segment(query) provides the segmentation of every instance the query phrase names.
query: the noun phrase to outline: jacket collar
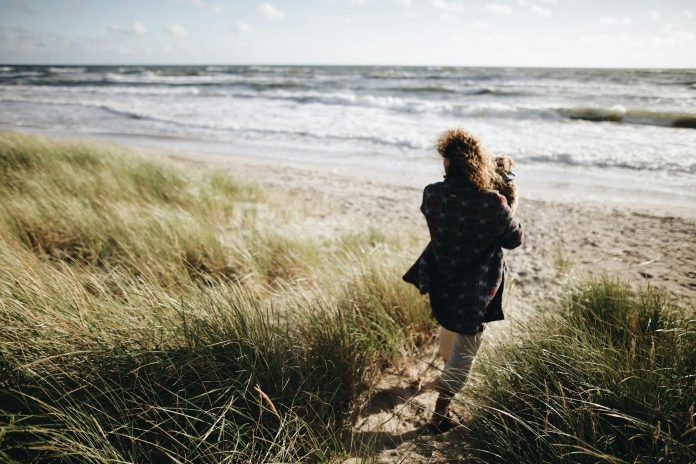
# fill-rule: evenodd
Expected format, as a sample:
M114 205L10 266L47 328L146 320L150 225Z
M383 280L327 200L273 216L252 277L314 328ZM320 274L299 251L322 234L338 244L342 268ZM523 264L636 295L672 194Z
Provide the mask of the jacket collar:
M453 176L445 175L444 177L444 181L446 184L455 186L460 187L471 188L474 186L466 178L457 176Z

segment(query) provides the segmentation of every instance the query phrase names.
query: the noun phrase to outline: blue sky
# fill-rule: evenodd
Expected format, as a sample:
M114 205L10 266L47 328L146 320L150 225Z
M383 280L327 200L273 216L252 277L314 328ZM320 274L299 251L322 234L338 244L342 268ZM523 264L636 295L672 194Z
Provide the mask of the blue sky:
M0 63L101 64L390 64L423 65L630 67L696 67L696 3L692 0L473 0L256 0L0 0Z

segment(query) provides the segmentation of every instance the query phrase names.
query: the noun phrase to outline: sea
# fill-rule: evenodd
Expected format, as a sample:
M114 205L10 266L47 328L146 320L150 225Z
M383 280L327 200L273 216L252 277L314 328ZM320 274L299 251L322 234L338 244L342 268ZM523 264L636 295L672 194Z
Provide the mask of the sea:
M463 127L478 135L491 153L511 156L517 163L517 177L523 192L543 198L636 202L657 210L662 205L696 206L696 69L580 69L358 66L30 66L0 65L0 128L7 130L20 130L122 140L165 147L224 153L388 175L442 176L442 168L433 147L438 134L449 127Z

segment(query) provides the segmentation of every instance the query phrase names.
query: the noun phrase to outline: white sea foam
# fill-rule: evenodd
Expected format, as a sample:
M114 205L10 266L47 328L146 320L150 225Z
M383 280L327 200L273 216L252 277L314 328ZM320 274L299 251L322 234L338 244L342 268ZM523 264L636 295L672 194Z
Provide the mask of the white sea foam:
M241 139L251 144L311 148L317 152L331 149L359 162L388 164L396 159L417 166L417 160L431 160L433 140L441 129L459 124L479 133L491 150L508 152L521 163L570 167L575 169L606 168L675 176L692 176L696 187L696 71L584 70L491 69L445 68L216 66L206 67L42 67L0 66L0 123L57 127L95 133L112 132L157 136L168 135L203 140L233 141Z

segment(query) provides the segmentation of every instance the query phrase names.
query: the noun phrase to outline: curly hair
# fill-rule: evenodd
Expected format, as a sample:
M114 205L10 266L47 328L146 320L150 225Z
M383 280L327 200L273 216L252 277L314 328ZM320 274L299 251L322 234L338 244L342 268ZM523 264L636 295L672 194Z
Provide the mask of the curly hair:
M446 169L446 176L465 179L480 190L493 189L492 179L496 175L490 158L479 139L465 129L455 128L444 132L437 138L436 149L441 156L449 160L449 165Z

